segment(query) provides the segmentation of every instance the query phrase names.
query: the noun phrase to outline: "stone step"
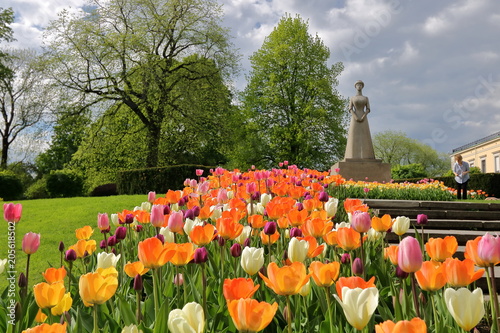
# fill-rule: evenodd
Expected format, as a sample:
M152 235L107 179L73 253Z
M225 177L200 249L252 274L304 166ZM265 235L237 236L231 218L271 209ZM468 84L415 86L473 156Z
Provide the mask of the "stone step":
M427 224L423 227L426 229L441 229L476 230L491 231L495 231L495 232L500 230L500 221L498 220L491 221L479 220L448 219L429 219ZM411 223L420 230L420 226L416 225L416 219L411 219Z
M489 220L491 221L500 220L500 212L494 211L473 211L451 210L437 210L407 209L398 207L396 208L373 208L373 213L377 216L381 216L388 213L391 217L404 216L415 219L418 214L423 214L427 215L431 219L455 219L468 220L466 219L475 220Z
M417 209L418 208L430 210L460 210L489 211L495 211L500 212L500 203L479 203L471 202L449 201L427 201L405 200L396 200L374 199L360 199L371 208L413 208Z
M424 229L424 236L426 241L429 238L443 238L446 236L452 235L456 238L459 245L465 245L468 240L472 240L479 236L483 236L485 233L484 231L462 230L447 230L435 229L437 230ZM392 243L399 241L399 236L393 233L388 233L386 237L388 241ZM409 235L415 237L415 230L410 228L407 233L402 236ZM420 230L417 231L420 233Z

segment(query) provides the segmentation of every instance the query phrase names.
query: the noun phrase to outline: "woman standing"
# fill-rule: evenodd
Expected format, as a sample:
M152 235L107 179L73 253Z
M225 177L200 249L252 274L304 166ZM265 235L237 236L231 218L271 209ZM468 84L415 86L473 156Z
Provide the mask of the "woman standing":
M470 168L468 163L462 160L462 156L459 154L455 156L455 163L453 169L455 176L455 180L457 184L457 199L467 199L467 185L469 178Z

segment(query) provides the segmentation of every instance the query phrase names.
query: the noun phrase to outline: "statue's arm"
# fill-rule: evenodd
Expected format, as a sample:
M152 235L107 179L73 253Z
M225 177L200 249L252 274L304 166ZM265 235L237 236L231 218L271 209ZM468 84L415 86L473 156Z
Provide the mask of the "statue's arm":
M369 112L370 112L370 106L368 98L366 98L366 104L365 111L362 116L360 120L360 121L364 121L364 120Z
M351 98L350 97L349 102L348 111L350 112L355 121L361 121L358 117L356 113L354 111L354 106Z

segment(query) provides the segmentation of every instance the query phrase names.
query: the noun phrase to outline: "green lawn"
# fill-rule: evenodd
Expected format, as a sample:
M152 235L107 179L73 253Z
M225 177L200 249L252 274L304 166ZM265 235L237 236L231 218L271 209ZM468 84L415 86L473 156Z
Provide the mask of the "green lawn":
M41 234L40 246L37 252L31 255L29 285L42 281L41 272L51 266L59 267L60 260L59 243L63 241L66 248L76 242L75 229L88 225L96 229L92 238L96 240L98 245L103 238L97 227L97 213L104 213L112 214L127 209L132 209L147 200L147 195L121 195L123 196L64 198L14 201L23 205L22 217L20 222L16 224L16 270L18 274L26 269L26 255L21 249L22 237L29 232L33 232ZM4 220L0 233L0 260L7 257L7 224ZM3 273L0 282L0 291L8 285L5 279L5 273ZM0 202L3 212L3 202Z

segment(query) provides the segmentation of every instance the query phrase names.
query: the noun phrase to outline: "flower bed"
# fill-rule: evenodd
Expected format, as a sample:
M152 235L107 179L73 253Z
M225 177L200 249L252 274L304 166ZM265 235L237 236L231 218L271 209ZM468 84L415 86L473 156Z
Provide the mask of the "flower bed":
M75 243L67 248L60 246L61 258L59 265L42 272L46 282L30 285L29 258L34 261L41 237L34 232L23 237L23 250L28 257L26 270L17 277L19 288L12 293L10 284L0 302L0 311L8 318L13 312L14 318L0 323L1 330L8 332L143 332L373 332L402 332L411 328L415 332L458 332L471 329L481 322L496 332L498 324L488 318L495 317L498 309L484 304L482 290L472 288L473 282L482 277L486 270L474 267L492 268L500 259L500 241L488 234L467 244L465 260L453 259L458 244L453 236L437 239L405 237L411 221L404 217L370 217L369 207L353 197L381 198L389 194L396 199L419 199L424 193L427 197L420 200L449 200L450 192L438 182L423 184L382 184L350 181L322 172L291 166L274 170L230 171L218 168L205 177L200 170L196 179L187 179L183 190L170 190L162 197L150 192L147 201L132 209L110 214L98 214L96 226L83 226L75 232ZM21 205L5 204L3 217L11 224L20 223ZM400 236L400 244L388 244L384 235L390 230ZM8 262L0 261L0 274L4 269L8 275ZM425 226L425 215L418 222Z

